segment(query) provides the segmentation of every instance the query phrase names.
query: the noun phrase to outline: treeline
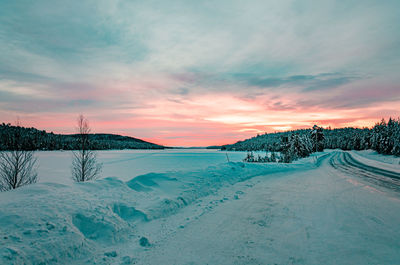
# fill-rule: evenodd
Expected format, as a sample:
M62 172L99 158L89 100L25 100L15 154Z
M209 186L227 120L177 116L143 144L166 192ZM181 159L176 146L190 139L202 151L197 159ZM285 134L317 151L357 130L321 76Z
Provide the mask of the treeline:
M76 150L80 148L78 139L79 135L77 134L69 135L55 134L52 132L49 133L43 130L39 130L35 128L27 128L19 126L13 126L10 124L1 123L0 126L0 150ZM155 144L131 137L111 134L89 134L89 149L94 150L125 149L164 149L164 146Z
M280 144L280 151L278 152L272 151L267 153L264 157L260 155L254 156L253 152L248 152L247 157L243 160L246 162L272 162L289 163L300 158L308 157L311 153L319 151L323 151L324 147L323 143L324 139L323 128L314 125L313 128L306 133L302 132L303 134L301 135L293 133L288 136L282 136Z
M263 150L273 152L279 152L288 157L280 157L281 160L291 161L299 158L308 156L312 152L327 149L358 150L373 149L379 153L400 156L400 119L395 120L391 118L387 122L383 119L371 128L347 128L333 129L329 128L321 130L318 134L317 139L314 139L316 128L298 130L260 135L231 145L222 146L220 150L253 151L258 151Z
M290 135L294 134L299 135L305 135L310 133L311 129L301 129L299 130L294 130L282 132L270 133L260 134L252 138L241 141L239 141L234 144L221 146L221 150L236 151L273 151L278 152L282 151L283 146L282 145L282 139L290 137Z

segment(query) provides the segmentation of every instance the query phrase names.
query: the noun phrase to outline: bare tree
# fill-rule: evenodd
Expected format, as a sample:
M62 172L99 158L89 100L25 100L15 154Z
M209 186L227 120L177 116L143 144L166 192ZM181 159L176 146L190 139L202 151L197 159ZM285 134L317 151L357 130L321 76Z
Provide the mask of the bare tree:
M90 150L90 146L89 135L91 130L89 126L88 121L82 114L78 118L78 136L79 150L73 152L72 173L72 177L74 181L79 182L83 182L92 180L96 179L99 175L101 171L102 165L97 162L97 152Z
M22 135L18 129L15 136L16 141L15 145L17 150L5 151L0 151L0 191L5 191L13 189L29 184L36 183L37 181L37 170L36 164L37 160L34 155L34 151L30 151L22 150L21 145L22 139ZM20 124L18 119L16 124L19 128Z

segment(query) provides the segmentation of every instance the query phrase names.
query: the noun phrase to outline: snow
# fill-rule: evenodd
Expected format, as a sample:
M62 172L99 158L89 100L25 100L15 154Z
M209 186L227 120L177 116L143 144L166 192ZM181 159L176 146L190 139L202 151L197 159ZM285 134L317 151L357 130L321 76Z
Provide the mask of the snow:
M217 150L207 149L167 149L163 150L120 150L98 151L98 161L103 164L102 177L117 177L122 180L130 180L136 176L152 172L162 172L182 170L191 170L203 168L212 165L217 165L227 161L226 154L232 162L240 162L246 157L246 152L222 152ZM63 184L72 184L71 173L72 151L40 151L35 153L38 159L38 168L39 182L51 182Z
M400 157L398 157L390 155L386 155L380 154L373 150L364 150L360 151L351 151L357 155L367 158L374 161L378 161L386 164L385 166L387 166L387 164L399 166L400 166Z
M378 159L374 159L374 155L370 155L366 156L360 155L360 152L352 151L352 155L361 163L369 166L378 168L383 169L387 169L394 172L398 173L400 176L400 164L398 163L394 163L396 160L396 158L392 156L391 155L392 159L391 160L381 161L383 160L379 159L381 155L378 156Z
M360 161L352 152L331 150L298 161L294 164L252 164L237 162L221 163L207 167L201 166L176 171L145 173L130 179L110 177L87 183L67 184L44 182L0 194L0 264L46 264L50 263L69 264L279 264L396 264L400 258L400 197L398 191L374 184L365 179L363 169L344 163L345 153ZM198 158L206 151L193 154ZM193 162L197 158L187 158ZM380 174L376 171L369 174Z

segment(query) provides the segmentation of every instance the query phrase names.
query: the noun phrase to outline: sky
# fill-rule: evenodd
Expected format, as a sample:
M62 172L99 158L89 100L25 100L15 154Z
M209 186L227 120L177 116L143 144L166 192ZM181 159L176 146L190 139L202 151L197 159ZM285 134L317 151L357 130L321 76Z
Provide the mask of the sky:
M233 143L262 133L310 127L314 124L334 127L357 126L371 126L380 119L400 116L400 1L382 0L316 1L312 0L178 1L71 0L67 1L43 0L0 0L0 122L13 123L18 119L22 125L60 133L75 133L77 115L82 114L88 118L93 132L114 133L131 136L170 146L203 146Z

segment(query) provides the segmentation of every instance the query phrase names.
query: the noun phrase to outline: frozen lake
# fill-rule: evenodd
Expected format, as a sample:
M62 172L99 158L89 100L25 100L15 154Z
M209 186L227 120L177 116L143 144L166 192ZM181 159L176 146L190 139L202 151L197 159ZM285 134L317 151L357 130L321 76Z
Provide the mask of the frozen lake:
M159 172L186 170L193 170L215 165L226 162L227 160L226 154L228 154L229 160L235 162L241 161L246 157L246 152L223 152L218 150L204 149L167 149L163 150L118 150L98 151L98 161L104 165L101 173L101 177L117 177L122 180L126 181L140 175L152 172L161 173ZM37 151L36 155L38 159L38 172L39 182L50 182L67 184L72 182L71 175L72 151Z

